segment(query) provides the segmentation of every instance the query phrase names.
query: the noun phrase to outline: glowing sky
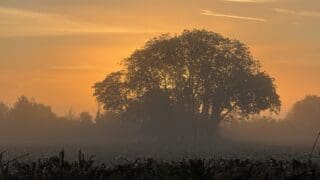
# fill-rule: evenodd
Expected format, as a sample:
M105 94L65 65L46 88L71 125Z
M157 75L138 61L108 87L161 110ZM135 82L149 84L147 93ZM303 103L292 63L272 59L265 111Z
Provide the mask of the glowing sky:
M129 56L133 50L142 46L149 38L164 33L178 33L184 29L203 28L217 32L229 37L238 39L250 46L253 54L262 64L264 69L275 78L283 105L283 115L295 101L307 94L320 94L320 0L167 0L20 0L2 0L0 6L0 101L11 104L22 94L30 97L34 97L37 101L51 105L54 111L64 115L71 107L76 111L86 111L95 112L96 104L92 95L93 91L91 87L93 83L104 78L107 73L119 68L121 59Z

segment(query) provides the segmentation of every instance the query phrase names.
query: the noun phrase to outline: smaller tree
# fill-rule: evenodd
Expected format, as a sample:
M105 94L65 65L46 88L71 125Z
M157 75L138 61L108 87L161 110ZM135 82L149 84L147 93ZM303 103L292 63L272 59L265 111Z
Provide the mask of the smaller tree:
M320 97L316 95L307 95L304 99L299 101L295 103L291 111L288 113L287 118L289 120L298 127L304 127L310 130L310 128L315 130L316 131L320 130L320 102Z
M21 125L29 124L30 125L34 125L39 124L43 122L46 122L51 121L56 119L56 115L52 112L51 107L46 105L37 103L33 101L30 101L27 97L23 96L21 96L14 105L10 112L10 119L15 122Z
M84 125L92 125L93 123L93 119L92 115L88 112L83 112L81 113L80 114L80 122Z

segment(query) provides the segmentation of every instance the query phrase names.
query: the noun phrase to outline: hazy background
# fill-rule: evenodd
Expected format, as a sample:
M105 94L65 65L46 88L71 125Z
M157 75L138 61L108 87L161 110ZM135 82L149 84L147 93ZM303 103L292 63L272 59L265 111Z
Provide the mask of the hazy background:
M220 33L228 37L236 38L249 45L254 56L261 61L264 69L275 78L283 104L281 116L288 111L294 102L308 94L320 93L319 72L320 64L320 4L319 0L182 0L173 1L165 0L89 0L27 0L0 1L0 99L11 106L19 96L23 94L46 104L50 104L55 112L59 114L66 114L70 108L77 112L83 111L96 112L97 106L92 95L93 91L92 87L93 83L104 78L107 73L119 69L121 59L127 57L135 49L140 47L150 38L163 33L173 33L180 32L184 29L197 28L203 28Z

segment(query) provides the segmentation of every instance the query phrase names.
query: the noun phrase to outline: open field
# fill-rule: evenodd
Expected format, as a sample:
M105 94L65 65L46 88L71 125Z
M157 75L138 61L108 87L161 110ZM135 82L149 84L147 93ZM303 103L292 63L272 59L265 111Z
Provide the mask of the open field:
M148 158L150 157L154 159L165 160L178 160L184 158L217 158L233 159L238 158L243 159L250 158L248 159L262 160L272 158L283 160L297 159L300 160L308 160L312 147L312 143L308 146L290 145L283 146L279 145L253 144L243 144L232 142L221 144L218 143L206 146L199 144L188 145L184 144L168 145L149 143L139 144L135 143L127 144L114 143L106 144L90 143L92 144L81 144L83 145L69 143L61 144L32 144L28 143L14 144L2 144L0 147L0 151L5 151L8 158L13 158L22 154L27 154L29 155L22 160L32 160L45 157L56 154L63 149L65 150L67 160L73 160L77 158L77 153L80 149L88 155L95 155L95 159L99 162L105 163L117 159L124 157L130 160L133 160L137 158ZM320 159L316 148L316 150L313 156L313 160L316 161Z

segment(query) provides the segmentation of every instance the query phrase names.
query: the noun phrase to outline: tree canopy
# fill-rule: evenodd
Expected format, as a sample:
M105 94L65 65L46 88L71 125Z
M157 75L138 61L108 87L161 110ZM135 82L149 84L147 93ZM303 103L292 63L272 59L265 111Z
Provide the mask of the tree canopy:
M24 122L29 125L29 122L40 122L49 121L53 119L55 119L56 115L52 112L51 107L47 106L43 104L37 103L33 101L30 101L27 97L23 96L21 96L14 105L10 112L10 117L13 121L17 121L17 123Z
M307 95L305 98L297 102L293 105L293 107L289 113L288 112L287 119L288 119L301 122L304 124L311 124L311 126L312 126L320 124L319 118L320 116L320 96L314 95Z
M150 101L156 101L160 98L154 98L146 101L146 97L155 97L154 93L159 93L159 97L165 99L161 105L165 104L172 109L179 109L179 112L190 114L194 118L200 118L209 119L215 122L220 122L232 114L236 114L242 116L246 116L259 113L265 110L269 110L277 113L280 109L281 103L279 99L273 79L266 72L262 71L259 63L251 54L248 47L244 44L237 40L226 38L219 34L204 30L185 30L182 34L172 36L167 34L151 39L145 44L143 48L137 50L127 58L123 60L124 69L110 74L101 82L97 82L94 86L95 91L94 95L99 103L103 104L105 110L119 113L123 113L135 108L139 104L145 102L159 106L159 103L150 103ZM146 108L141 111L146 111L151 108Z

